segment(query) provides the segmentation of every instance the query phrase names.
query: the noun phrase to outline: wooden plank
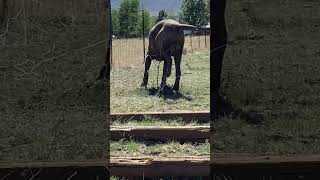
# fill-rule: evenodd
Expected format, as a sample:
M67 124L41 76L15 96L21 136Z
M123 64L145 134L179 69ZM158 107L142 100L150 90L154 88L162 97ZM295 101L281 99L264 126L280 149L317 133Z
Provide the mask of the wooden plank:
M77 177L74 179L91 179L108 175L109 169L112 175L119 176L143 176L147 177L164 176L208 176L210 171L210 164L212 172L216 175L222 175L238 177L261 176L268 176L292 178L292 177L303 176L313 179L320 176L320 155L294 156L273 156L263 155L241 154L213 154L213 158L209 162L209 157L177 157L163 158L145 157L141 158L125 157L112 157L108 166L108 161L104 160L70 161L0 161L0 178L7 179L30 179L33 174L38 178L44 178L49 180L58 179L66 179L72 176Z
M211 160L212 164L211 168L213 173L218 174L239 175L248 173L251 175L306 175L315 174L320 175L320 155L294 156L263 156L259 155L255 156L242 155L236 154L227 156L225 155L217 155L213 154L213 158Z
M171 111L169 112L149 112L129 113L111 113L111 120L114 121L124 121L133 120L140 121L148 117L165 120L169 119L173 119L182 118L182 120L188 122L192 121L196 121L200 123L206 123L210 122L210 112L208 111Z
M91 160L87 161L19 161L15 162L11 161L0 161L0 179L34 179L32 178L41 179L52 180L63 179L67 179L72 177L72 179L80 179L93 180L97 179L97 177L101 178L105 178L109 177L109 171L107 167L108 162L104 160L105 161L99 160Z
M70 161L72 160L66 161L24 161L21 160L17 161L0 161L0 169L13 168L37 168L41 167L43 168L68 167L96 167L105 166L109 163L108 162L107 160L85 160L81 161L79 160L75 161L77 160Z
M41 179L42 178L50 180L57 179L67 179L71 177L75 179L83 179L92 180L98 176L101 177L105 177L109 175L108 170L109 168L110 170L111 175L132 177L133 176L155 177L156 176L209 176L210 165L209 161L209 157L176 157L155 159L151 157L138 158L126 157L112 157L108 169L107 166L108 162L99 160L95 161L37 161L33 162L28 161L10 162L0 162L0 178L9 179L30 179L32 175L36 175L37 179Z
M140 177L145 176L143 177L170 176L182 176L186 177L191 176L209 176L210 174L209 161L209 157L180 157L164 158L156 159L151 157L137 158L118 157L116 158L111 158L110 169L111 175L118 176L135 177L139 176Z
M208 139L210 138L210 126L199 126L187 127L189 126L179 127L158 127L146 126L144 127L111 127L110 134L111 132L111 140L118 140L128 138L147 140L173 140L180 141L204 142Z

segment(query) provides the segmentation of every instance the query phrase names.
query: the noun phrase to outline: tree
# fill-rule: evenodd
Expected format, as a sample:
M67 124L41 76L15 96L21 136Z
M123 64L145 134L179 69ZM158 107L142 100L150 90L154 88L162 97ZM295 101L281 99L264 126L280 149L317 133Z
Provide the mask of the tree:
M207 24L209 20L209 14L207 6L208 5L206 1L207 0L183 0L179 15L181 20L189 24L197 26L202 26Z
M207 17L209 23L210 21L210 0L208 0L206 1L207 13Z
M119 13L118 18L119 16L119 35L129 37L134 37L138 35L137 30L139 14L139 8L140 4L139 0L122 0L124 1L120 4Z
M151 28L156 24L157 20L158 17L156 16L151 16L150 19L150 28Z
M148 10L144 9L143 13L144 21L144 35L146 36L148 35L151 28L151 18L150 14ZM137 30L138 35L142 36L142 11L139 16Z
M166 18L167 18L168 15L166 11L165 10L165 9L161 10L160 9L156 23Z
M119 14L117 10L112 10L111 14L112 18L112 34L118 36L119 34L119 28L120 30L119 23L119 19L118 14Z

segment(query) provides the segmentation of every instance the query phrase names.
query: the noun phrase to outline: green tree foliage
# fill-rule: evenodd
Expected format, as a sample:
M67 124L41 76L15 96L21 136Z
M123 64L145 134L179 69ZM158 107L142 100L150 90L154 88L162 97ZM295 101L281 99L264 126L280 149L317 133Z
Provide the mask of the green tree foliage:
M197 26L202 26L207 24L209 20L208 4L206 0L183 0L179 15L181 20L184 22Z
M137 30L139 15L139 8L140 4L139 0L123 0L121 4L120 5L118 17L119 21L119 35L122 36L129 37L133 37L137 36Z
M113 9L112 14L112 30L114 35L126 37L130 38L131 37L141 37L142 35L142 11L140 7L140 1L138 0L123 0L118 11ZM143 12L144 20L144 28L145 36L147 36L148 35L151 28L154 24L154 21L150 15L150 14L145 8Z
M207 14L208 22L210 22L210 0L207 0L206 2L207 10Z
M151 16L150 19L150 29L156 24L157 20L158 17L156 16Z
M113 35L117 35L118 37L119 33L119 28L120 30L119 24L118 11L116 10L112 10L111 14L112 18L112 33Z
M152 22L151 17L149 11L148 12L145 8L143 12L144 22L144 35L147 36L148 36L149 32L151 28L151 20ZM143 31L142 27L143 23L142 25L142 13L141 11L140 16L138 19L137 34L141 36L142 36L142 29Z

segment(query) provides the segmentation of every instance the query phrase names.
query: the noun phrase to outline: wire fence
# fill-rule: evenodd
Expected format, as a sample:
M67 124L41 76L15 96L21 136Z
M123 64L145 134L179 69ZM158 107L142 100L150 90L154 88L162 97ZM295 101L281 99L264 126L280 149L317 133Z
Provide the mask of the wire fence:
M144 63L143 38L126 38L124 39L113 39L112 42L112 62L113 62L112 66L116 68L127 67L138 65L140 64L140 65ZM209 50L210 46L210 36L206 35L198 35L192 36L189 35L185 37L184 52L183 50L184 54L196 52L195 51ZM147 49L149 42L147 37L145 40L145 45L146 49Z

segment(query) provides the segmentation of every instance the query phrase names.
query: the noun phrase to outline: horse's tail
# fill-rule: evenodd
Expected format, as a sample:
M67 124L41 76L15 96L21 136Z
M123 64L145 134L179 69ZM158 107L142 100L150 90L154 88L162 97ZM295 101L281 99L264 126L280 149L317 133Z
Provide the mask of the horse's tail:
M185 24L180 24L176 26L178 27L178 28L182 30L196 30L196 26Z

